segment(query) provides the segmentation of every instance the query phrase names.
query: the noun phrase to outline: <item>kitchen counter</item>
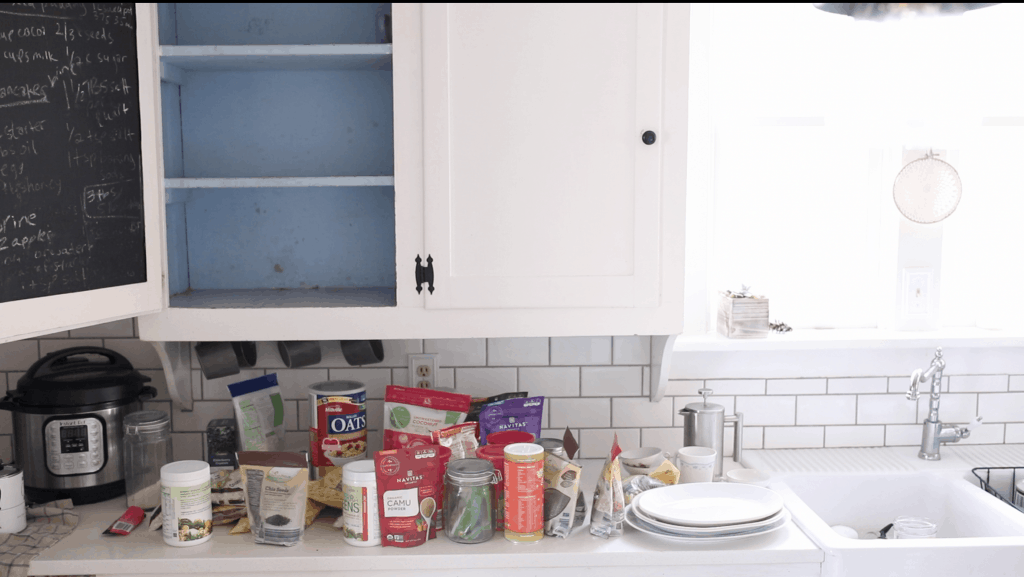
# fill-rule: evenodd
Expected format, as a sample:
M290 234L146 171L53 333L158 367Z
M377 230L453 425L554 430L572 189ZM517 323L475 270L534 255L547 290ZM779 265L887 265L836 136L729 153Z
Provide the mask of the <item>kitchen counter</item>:
M29 575L95 574L100 575L178 575L187 573L226 575L269 573L279 576L329 572L357 575L384 575L403 570L419 577L481 575L485 571L500 570L502 577L585 574L589 577L656 576L726 576L819 576L824 554L791 522L778 532L742 540L697 546L683 544L647 535L626 526L624 537L606 540L590 535L587 525L574 530L568 539L548 538L532 545L512 544L498 534L488 543L469 545L451 543L443 535L417 548L350 547L332 525L336 512L329 509L306 531L303 542L293 548L254 544L252 534L228 535L229 527L216 527L212 539L201 545L179 549L164 545L161 532L149 532L140 527L124 538L100 535L126 508L122 498L77 508L81 516L77 530L30 563ZM584 487L592 488L603 462L589 459L584 462Z

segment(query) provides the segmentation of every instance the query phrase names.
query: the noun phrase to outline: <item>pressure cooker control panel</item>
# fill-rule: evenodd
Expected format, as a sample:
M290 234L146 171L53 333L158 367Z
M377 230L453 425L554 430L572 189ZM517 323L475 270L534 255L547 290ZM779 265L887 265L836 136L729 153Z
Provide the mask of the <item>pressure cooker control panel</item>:
M102 469L104 462L104 445L102 425L98 418L89 417L78 419L58 419L50 421L45 425L44 434L46 445L46 461L48 470L55 475L72 475L93 473Z

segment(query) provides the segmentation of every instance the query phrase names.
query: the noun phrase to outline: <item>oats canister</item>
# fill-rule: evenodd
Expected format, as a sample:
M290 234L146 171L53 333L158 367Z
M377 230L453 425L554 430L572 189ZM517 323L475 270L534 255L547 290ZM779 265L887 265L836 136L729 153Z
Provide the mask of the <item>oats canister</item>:
M504 447L504 475L505 497L504 534L506 539L515 543L536 543L544 537L543 526L544 491L543 472L545 451L542 446L531 443L515 443Z
M350 462L365 459L367 444L366 399L366 389L364 384L356 381L326 381L309 386L310 412L310 449L316 477L320 478L327 473L328 467L342 466Z
M213 520L211 498L211 481L209 464L203 461L186 460L166 464L160 469L162 490L163 536L166 544L176 547L183 547L201 544L211 539Z
M342 478L343 492L343 538L349 545L364 547L381 545L376 476L374 461L368 459L348 463L343 466Z

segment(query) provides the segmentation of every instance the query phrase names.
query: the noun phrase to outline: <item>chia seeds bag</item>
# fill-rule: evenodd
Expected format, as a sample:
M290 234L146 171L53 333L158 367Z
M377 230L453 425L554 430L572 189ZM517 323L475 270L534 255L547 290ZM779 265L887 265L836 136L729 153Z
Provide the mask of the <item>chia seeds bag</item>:
M293 546L301 543L305 526L306 505L309 473L307 456L302 453L243 451L236 454L241 472L248 516L255 543Z
M523 431L533 434L535 439L540 438L541 434L544 400L543 396L526 398L513 398L487 405L480 410L480 437L482 445L486 445L487 435L497 432L508 431Z

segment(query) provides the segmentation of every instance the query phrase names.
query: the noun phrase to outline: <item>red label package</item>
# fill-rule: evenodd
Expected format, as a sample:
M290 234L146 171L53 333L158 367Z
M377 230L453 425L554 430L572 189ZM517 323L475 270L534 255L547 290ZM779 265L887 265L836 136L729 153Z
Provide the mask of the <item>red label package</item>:
M414 547L436 537L436 518L441 497L442 483L438 446L430 445L411 448L406 448L378 451L374 456L377 484L380 526L382 546L405 547Z
M431 432L455 425L462 424L465 420L471 404L471 396L452 392L388 385L385 395L384 449L393 449L429 445L433 444Z

